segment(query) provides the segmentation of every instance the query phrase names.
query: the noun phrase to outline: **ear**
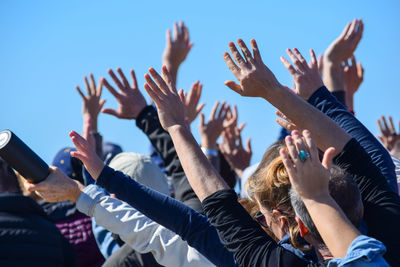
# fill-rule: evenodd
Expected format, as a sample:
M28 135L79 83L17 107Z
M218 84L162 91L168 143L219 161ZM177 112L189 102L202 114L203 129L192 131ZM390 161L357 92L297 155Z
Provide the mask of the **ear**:
M273 209L272 212L273 216L278 220L276 221L279 221L281 229L285 229L288 225L288 222L286 217L284 216L283 215L279 210L275 209Z
M309 233L308 230L303 223L300 218L296 217L295 218L295 219L298 224L300 232L301 237L303 237Z

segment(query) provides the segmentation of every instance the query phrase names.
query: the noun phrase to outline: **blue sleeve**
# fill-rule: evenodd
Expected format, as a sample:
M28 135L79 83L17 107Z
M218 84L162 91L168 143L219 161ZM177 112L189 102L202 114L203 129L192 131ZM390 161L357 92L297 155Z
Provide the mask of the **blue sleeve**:
M105 259L109 258L114 252L120 248L116 240L112 237L112 233L107 230L103 227L100 226L96 224L95 218L92 218L92 227L94 236L97 244L101 252Z
M350 113L344 105L343 105L323 86L316 91L309 99L308 102L327 115L349 134L358 141L358 142L369 155L372 159L372 163L378 167L386 179L392 190L397 193L398 191L394 164L389 153L382 145L369 131L361 122Z
M126 202L152 220L164 226L177 234L191 246L196 249L213 263L218 266L235 266L233 255L224 247L219 238L216 230L210 223L206 217L180 202L170 197L149 188L135 181L128 176L107 166L105 166L96 183L105 189L110 193L115 193L118 198Z

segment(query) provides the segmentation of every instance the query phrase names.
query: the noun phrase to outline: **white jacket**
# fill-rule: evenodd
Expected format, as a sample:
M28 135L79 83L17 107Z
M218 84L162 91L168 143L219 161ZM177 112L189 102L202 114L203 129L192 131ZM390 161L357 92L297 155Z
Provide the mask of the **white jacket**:
M76 204L78 210L87 215L95 218L97 224L105 228L111 232L119 235L122 240L136 251L143 254L150 252L154 255L155 260L161 265L174 267L181 266L196 267L215 266L195 249L191 247L176 234L168 229L151 220L132 207L128 204L118 199L107 196L101 188L95 185L89 185L83 191Z

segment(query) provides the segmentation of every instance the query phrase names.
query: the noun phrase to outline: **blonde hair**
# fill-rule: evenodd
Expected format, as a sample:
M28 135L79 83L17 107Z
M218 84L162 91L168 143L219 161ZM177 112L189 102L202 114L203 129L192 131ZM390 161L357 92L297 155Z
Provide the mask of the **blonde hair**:
M307 250L310 248L299 244L298 240L299 240L300 233L298 225L295 219L296 216L291 204L289 192L290 192L291 186L288 174L280 156L277 156L271 159L272 154L278 155L275 153L271 153L269 149L264 157L255 173L246 181L246 191L250 200L255 203L258 201L264 208L270 211L277 210L285 217L288 223L287 230L290 236L291 243L296 249L303 250ZM285 146L281 144L272 148L278 151Z

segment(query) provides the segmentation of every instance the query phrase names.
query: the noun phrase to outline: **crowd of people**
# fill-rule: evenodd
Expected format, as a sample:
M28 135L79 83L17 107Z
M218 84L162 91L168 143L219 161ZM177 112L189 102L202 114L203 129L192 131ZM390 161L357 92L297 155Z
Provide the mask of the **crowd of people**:
M225 102L216 102L207 120L202 112L205 103L200 103L202 84L197 80L188 92L176 89L179 68L192 48L188 29L183 22L175 23L173 30L167 30L161 70L150 68L145 76L144 90L138 86L134 70L129 71L131 82L121 68L107 70L110 78L84 77L86 93L77 85L76 89L83 102L83 129L81 134L71 130L69 134L75 147L61 149L56 155L45 180L37 184L29 183L1 159L0 188L0 266L286 266L400 266L400 137L391 117L379 119L380 141L356 118L352 99L363 81L364 69L354 56L363 33L364 23L360 18L346 24L342 32L318 59L311 48L309 62L297 48L286 50L288 58L280 57L293 79L292 89L281 84L264 62L255 39L250 40L251 50L241 38L228 44L229 52L222 54L227 66L238 82L227 80L224 85L242 96L262 98L277 108L277 126L282 128L278 141L268 145L261 161L250 166L252 152L250 138L244 146L241 134L245 124L238 123L238 108ZM148 156L125 151L117 144L104 141L98 126L99 113L109 114L119 119L134 120L138 128L148 137L151 148ZM105 108L101 94L104 86L117 100L118 108ZM190 125L199 116L200 144L193 137ZM143 91L151 97L153 103L147 103Z

